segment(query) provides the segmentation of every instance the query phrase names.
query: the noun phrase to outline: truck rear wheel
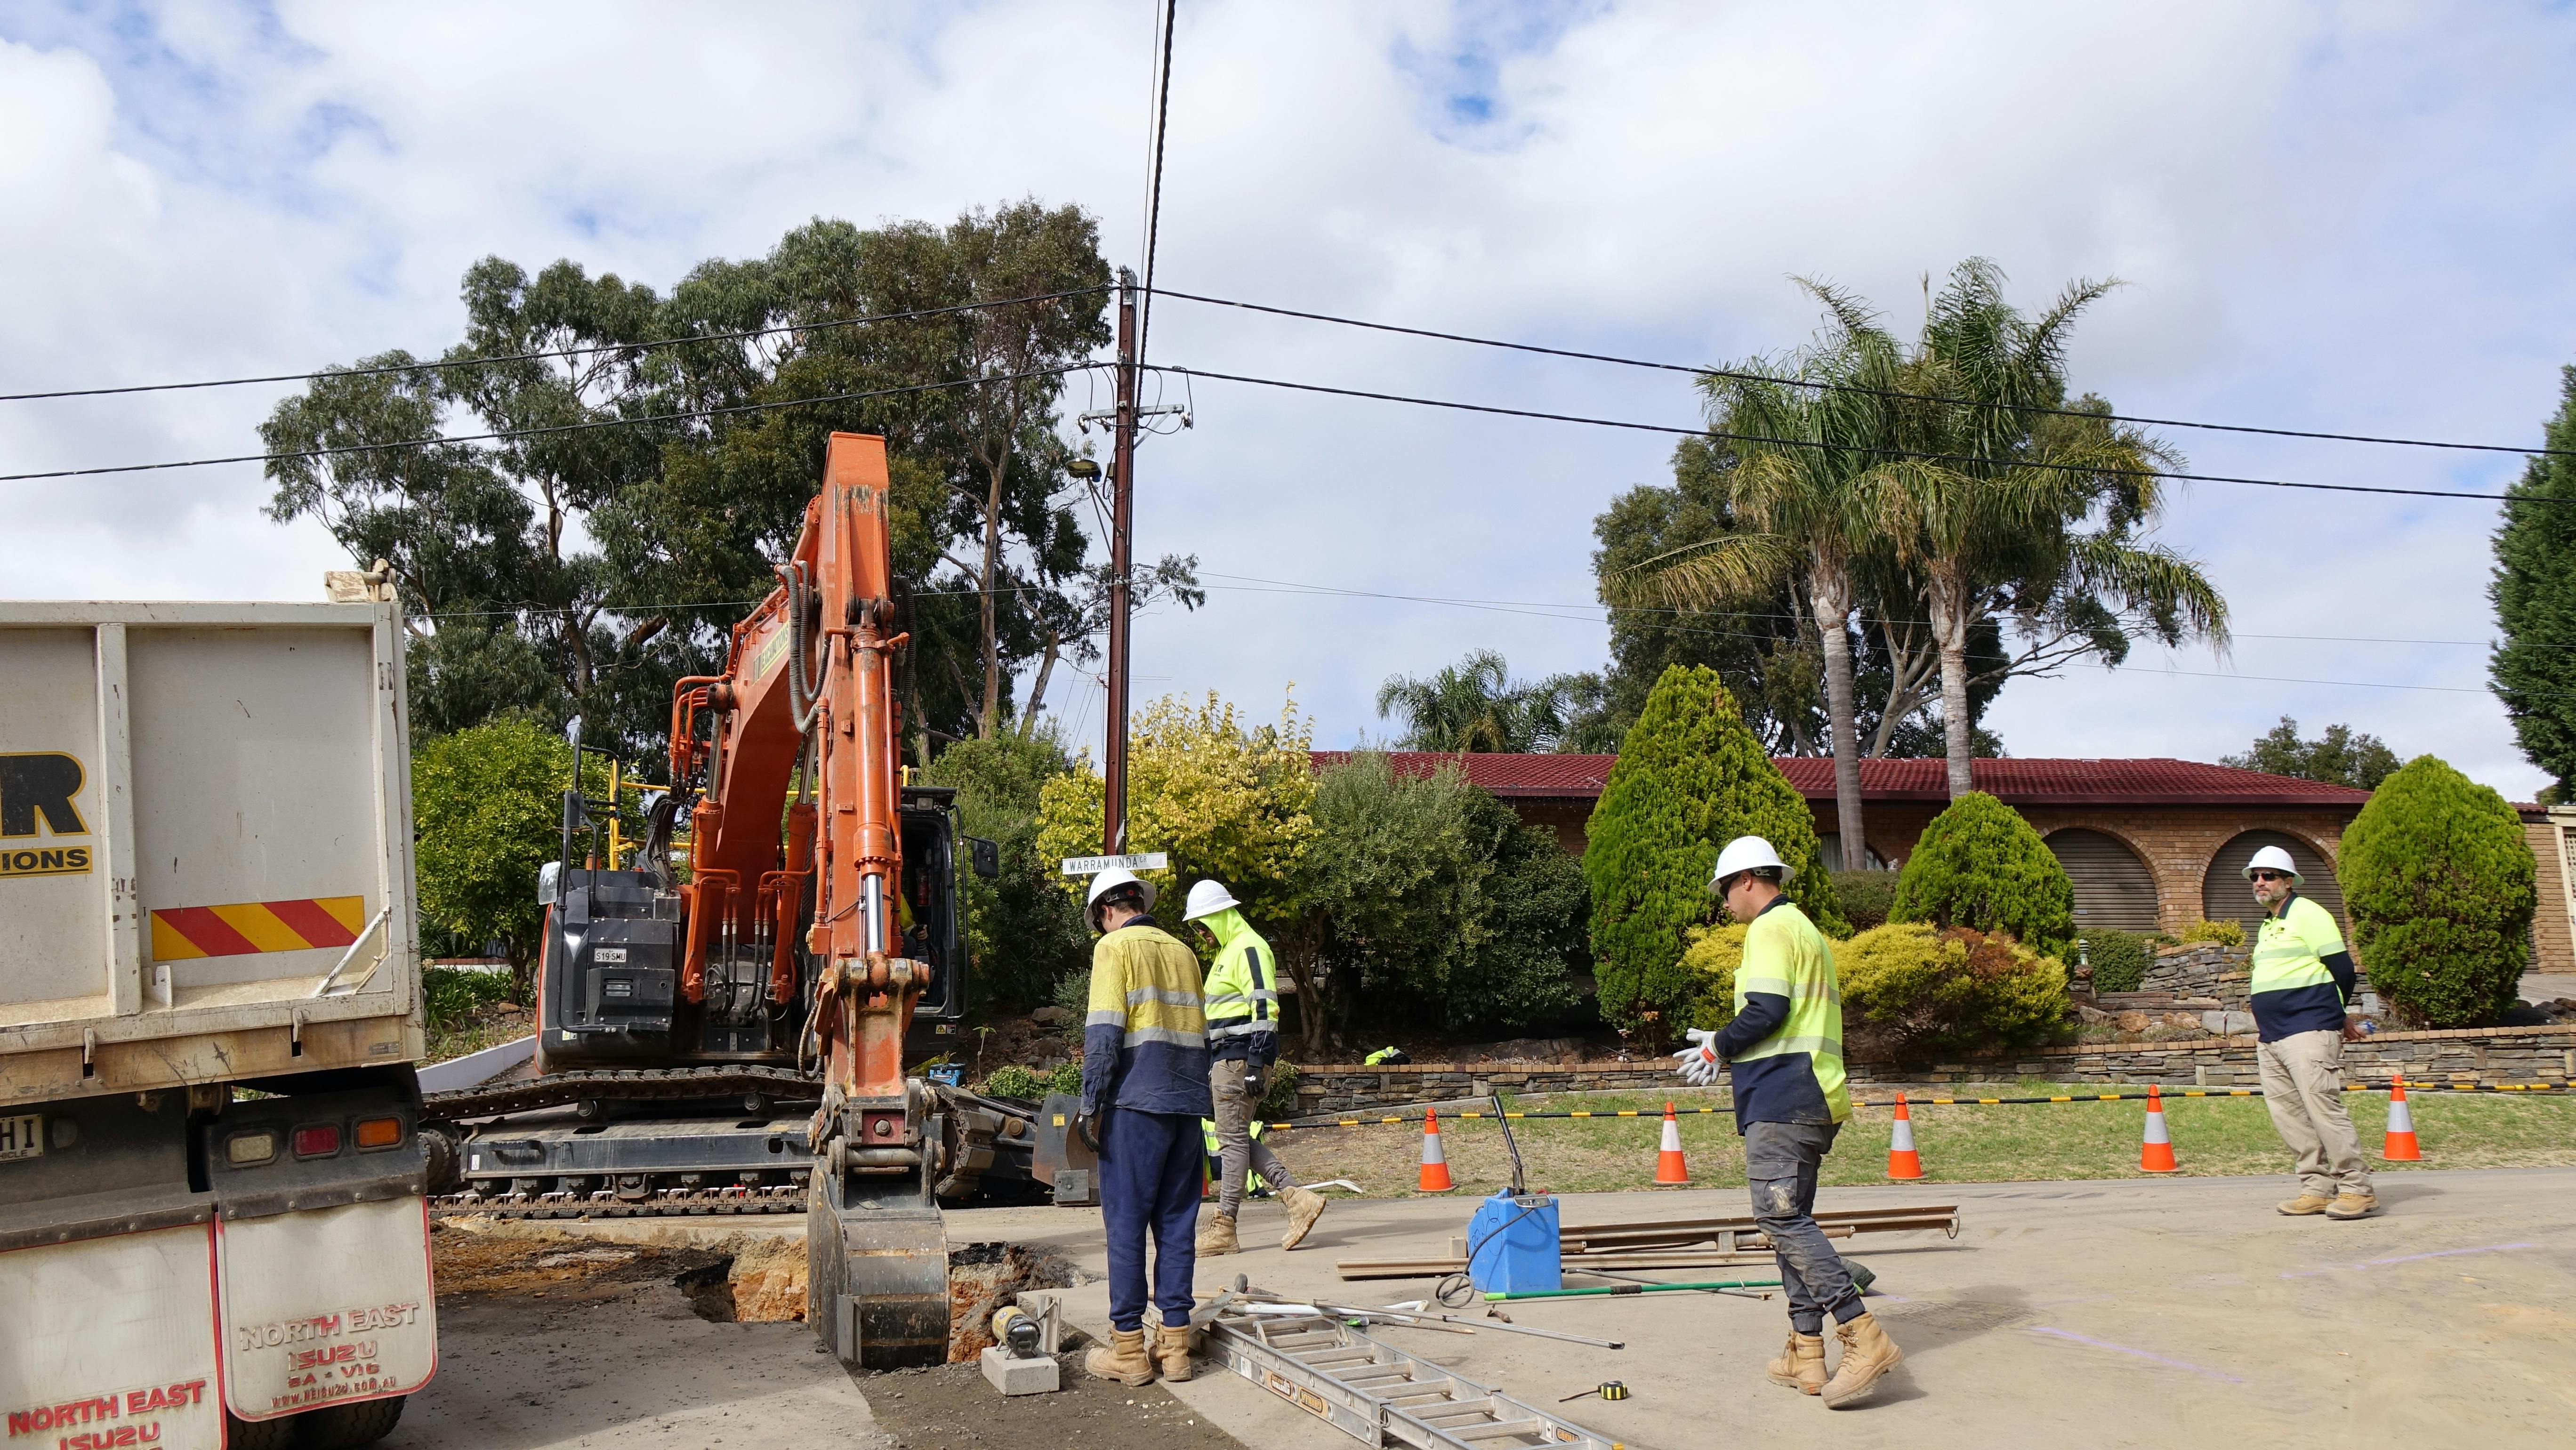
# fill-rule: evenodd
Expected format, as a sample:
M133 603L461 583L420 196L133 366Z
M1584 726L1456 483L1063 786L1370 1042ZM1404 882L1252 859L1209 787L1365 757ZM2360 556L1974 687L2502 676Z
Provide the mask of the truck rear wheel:
M293 1417L301 1427L300 1450L352 1450L376 1442L391 1431L399 1422L407 1397L397 1397L354 1404L327 1406Z
M227 1450L295 1450L300 1416L284 1416L266 1421L248 1422L239 1419L226 1412L225 1421Z

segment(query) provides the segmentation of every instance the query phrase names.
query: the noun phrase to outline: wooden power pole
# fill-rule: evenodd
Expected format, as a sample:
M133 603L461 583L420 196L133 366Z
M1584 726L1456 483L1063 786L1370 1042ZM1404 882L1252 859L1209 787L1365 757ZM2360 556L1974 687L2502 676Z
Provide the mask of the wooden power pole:
M1113 427L1110 609L1107 644L1103 854L1118 855L1125 851L1129 698L1133 475L1138 414L1137 300L1135 276L1130 269L1119 269L1115 414Z

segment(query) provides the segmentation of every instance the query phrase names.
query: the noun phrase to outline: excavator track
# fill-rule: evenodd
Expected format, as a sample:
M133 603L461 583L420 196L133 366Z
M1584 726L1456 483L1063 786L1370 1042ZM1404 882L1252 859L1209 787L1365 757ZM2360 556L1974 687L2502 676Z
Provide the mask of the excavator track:
M433 1218L470 1215L523 1220L786 1214L806 1211L808 1187L800 1183L747 1189L739 1187L693 1190L653 1189L647 1197L629 1199L604 1189L585 1197L559 1193L489 1195L477 1192L442 1195L429 1199Z
M821 1100L824 1085L819 1078L787 1069L744 1064L633 1070L586 1070L559 1072L523 1081L424 1095L423 1106L426 1117L452 1122L517 1113L585 1102L661 1102L758 1095L777 1103Z

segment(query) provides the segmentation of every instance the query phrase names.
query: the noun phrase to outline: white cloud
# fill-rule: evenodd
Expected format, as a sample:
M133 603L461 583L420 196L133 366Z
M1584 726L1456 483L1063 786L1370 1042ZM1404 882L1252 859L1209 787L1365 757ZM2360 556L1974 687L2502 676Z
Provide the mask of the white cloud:
M2552 405L2576 307L2560 244L2576 215L2566 16L2497 10L2475 27L2441 6L1607 6L1525 21L1454 9L1228 3L1182 7L1159 276L1184 289L1623 353L1703 362L1794 345L1813 324L1788 274L1828 275L1912 321L1919 276L1975 252L1999 258L2034 303L2077 274L2130 280L2077 334L2077 378L2135 412L2510 441L2530 437ZM538 264L561 255L665 287L700 257L756 253L808 215L935 217L1025 194L1092 207L1117 258L1140 253L1149 6L356 6L184 10L118 29L66 10L0 22L0 389L264 371L452 340L458 274L488 252ZM1588 603L1589 520L1615 490L1661 477L1668 439L1204 384L1196 429L1143 450L1139 551L1195 551L1212 573L1481 600ZM2167 537L2212 564L2246 632L2483 640L2486 509L2201 485L2184 495ZM1139 692L1212 686L1265 711L1289 678L1335 742L1367 728L1376 681L1492 644L1530 675L1599 662L1599 627L1479 610L1251 591L1139 624ZM0 536L0 593L309 597L329 541L264 521L255 466L10 491L17 525ZM2312 728L2342 719L2524 795L2536 782L2487 697L2145 676L2145 656L2124 672L2014 685L1995 719L2017 753L2217 755L2291 712ZM1480 352L1166 302L1153 323L1157 359L1233 371L1679 424L1696 415L1678 378ZM0 407L2 470L248 451L274 388ZM2494 489L2512 459L2176 433L2207 472ZM2186 654L2177 668L2303 678L2478 686L2479 650L2244 639L2227 665Z

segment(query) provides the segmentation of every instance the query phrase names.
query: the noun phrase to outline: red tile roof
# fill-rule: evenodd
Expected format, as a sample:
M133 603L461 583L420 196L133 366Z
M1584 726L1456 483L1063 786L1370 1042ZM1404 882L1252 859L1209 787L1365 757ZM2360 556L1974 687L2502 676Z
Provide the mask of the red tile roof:
M2010 804L2087 805L2120 804L2206 805L2249 804L2359 807L2370 795L2358 789L2204 763L2165 758L2109 759L2000 758L1973 762L1975 786ZM1602 792L1615 755L1393 753L1389 757L1396 771L1427 776L1445 763L1460 763L1471 781L1503 798L1594 799ZM1872 801L1939 801L1947 798L1945 761L1938 759L1876 759L1861 761L1863 796ZM1834 763L1828 758L1800 757L1773 761L1811 801L1832 799ZM1317 751L1313 757L1318 768L1347 759L1349 752Z

